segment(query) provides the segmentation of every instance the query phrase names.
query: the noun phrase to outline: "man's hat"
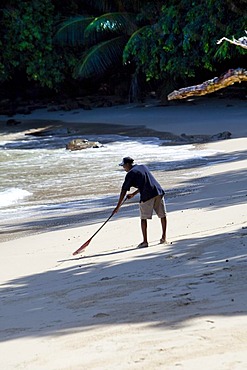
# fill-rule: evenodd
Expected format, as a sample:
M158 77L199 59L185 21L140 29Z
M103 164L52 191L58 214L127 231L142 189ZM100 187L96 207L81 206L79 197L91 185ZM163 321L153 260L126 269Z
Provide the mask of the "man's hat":
M120 166L122 166L128 163L131 164L134 162L134 161L135 160L130 157L124 157L122 161L119 165Z

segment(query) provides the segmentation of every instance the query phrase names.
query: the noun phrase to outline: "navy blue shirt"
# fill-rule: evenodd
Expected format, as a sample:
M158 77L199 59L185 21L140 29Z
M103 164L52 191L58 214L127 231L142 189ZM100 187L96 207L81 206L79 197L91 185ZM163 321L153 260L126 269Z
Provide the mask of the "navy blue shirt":
M130 171L126 175L125 180L122 186L122 190L129 191L132 186L138 189L140 193L140 202L144 202L158 195L164 195L165 193L163 189L145 165L134 165Z

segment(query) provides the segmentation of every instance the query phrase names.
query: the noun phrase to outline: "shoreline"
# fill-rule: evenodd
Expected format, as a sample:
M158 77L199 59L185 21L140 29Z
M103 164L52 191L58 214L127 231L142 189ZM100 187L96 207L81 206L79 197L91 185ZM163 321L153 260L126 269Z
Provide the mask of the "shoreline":
M51 199L47 202L36 204L34 211L31 206L23 205L23 216L19 217L10 216L10 213L6 213L7 221L1 221L0 243L25 237L36 234L40 234L52 231L71 228L82 227L102 222L108 217L118 198L119 192L119 187L111 187L111 194L105 193L100 189L100 194L95 198L96 187L90 198L91 203L87 205L88 210L83 205L83 201L87 202L88 196L80 198L71 197L67 200L56 201L52 202ZM205 155L200 159L196 153L196 158L193 162L193 155L190 159L188 165L180 163L178 168L163 170L159 175L159 170L153 169L154 175L158 177L159 181L162 181L163 185L166 190L166 197L167 201L175 197L182 197L196 191L202 180L198 179L203 171L205 166L210 166L212 163L220 161L231 160L231 158L222 158L222 153L216 150L214 155ZM121 215L123 218L136 216L138 215L138 203L135 198L133 202L127 202ZM94 128L99 132L110 133L122 132L122 127L110 125L110 130L103 125ZM190 144L188 143L182 143L189 145L188 151L197 152L197 150L207 151L207 142ZM192 171L189 182L183 183L188 179L186 175L187 171ZM42 138L50 135L50 131L42 132ZM56 136L56 130L53 129L52 136ZM180 145L178 142L176 147L179 152ZM90 128L86 125L85 129L86 131ZM58 135L62 134L59 131ZM125 178L123 173L122 178ZM45 204L47 208L44 209Z
M149 105L142 107L131 104L107 108L97 108L91 111L76 110L69 112L48 112L44 109L35 111L29 116L15 116L11 119L22 123L11 126L6 126L6 116L4 121L0 121L0 125L4 125L5 132L0 136L0 140L19 140L28 135L44 138L49 135L56 136L65 136L69 139L70 136L78 135L87 138L87 135L100 135L105 134L122 135L132 137L157 137L164 141L162 145L168 146L173 145L190 145L207 147L207 143L214 142L220 144L222 140L213 139L211 135L219 133L218 126L216 129L214 122L208 122L207 126L202 129L209 134L194 134L190 136L191 118L193 118L193 122L197 124L197 118L203 114L203 119L209 119L206 113L211 117L213 111L217 111L217 118L223 109L234 109L233 116L235 116L237 107L242 106L240 114L246 113L243 107L242 101L234 101L233 106L226 108L230 102L218 99L209 99L210 103L210 107L205 106L205 100L202 99L194 104L187 102L185 104L163 107L158 107L154 105ZM22 219L19 223L15 221L15 226L11 227L7 224L7 229L1 237L1 241L12 240L29 235L30 231L25 231L25 224L29 230L31 226L35 232L42 233L48 231L49 217L39 220ZM67 216L70 221L68 223L64 221L57 227L54 226L57 221L51 222L53 229L75 227L79 224L79 216L72 213ZM169 116L172 115L172 123L177 116L179 125L174 125L174 132L170 132L166 131ZM98 219L98 222L102 221L107 214L106 209ZM183 117L183 122L181 122L181 114L179 110L189 111ZM187 132L186 138L181 136L181 125L186 133ZM231 133L233 138L239 136L239 132L236 130ZM227 126L222 120L220 127ZM84 223L89 224L91 219L87 219ZM150 122L150 114L155 115ZM94 123L101 120L106 123ZM244 129L243 120L240 123ZM132 114L135 118L129 119ZM66 219L66 213L62 218ZM231 122L234 117L230 117ZM18 225L22 226L20 230ZM39 119L36 117L43 117ZM171 129L171 122L169 125Z
M237 111L240 107L238 119L241 118L238 123L242 128L238 132L238 126L234 124L234 131L231 132L232 137L225 140L229 142L236 138L247 135L247 102L233 99L205 98L182 102L163 107L152 102L149 104L128 104L106 108L96 108L91 111L84 111L83 109L66 112L61 111L55 112L50 112L45 109L37 110L28 115L16 115L10 119L21 123L11 126L7 126L6 122L9 118L0 115L0 128L4 129L2 135L0 135L0 142L7 140L19 140L27 136L35 136L43 138L50 135L59 137L64 136L68 137L77 135L87 138L87 135L105 135L109 134L133 137L157 137L164 141L162 145L168 146L173 145L190 145L207 148L208 144L215 143L216 147L220 147L224 143L225 139L214 138L217 131L219 133L218 127L215 122L210 121L213 112L217 112L216 117L219 117L227 108L234 116L222 116L220 121L218 121L220 127L227 122L226 127L230 123L232 124ZM38 233L48 232L48 224L45 217L41 220L34 222L28 218L20 221L20 225L22 224L33 225ZM30 235L29 231L26 232L24 227L19 231L18 222L15 222L15 228L9 231L12 237L4 236L0 243L10 240L13 240ZM198 115L205 120L209 120L203 128L206 133L188 134L193 131L191 123L191 118L193 118L193 122L197 124ZM63 223L54 229L75 227L79 224L78 215L72 213L67 216L72 220L68 223ZM171 114L173 123L175 116L179 124L173 126L173 132L164 131L167 127L167 120ZM98 220L98 222L103 220L106 214L106 210ZM150 113L155 113L155 118L150 122ZM187 134L184 137L181 133L182 127ZM89 224L93 221L89 219L82 224ZM185 113L181 122L181 114L180 110ZM101 120L105 123L94 123ZM199 166L203 171L203 165ZM128 119L133 115L132 120ZM164 117L160 115L164 113ZM47 226L42 227L42 224ZM13 237L13 232L16 233ZM43 117L39 119L36 117Z
M165 132L172 135L179 136L184 133L187 135L214 135L220 132L228 131L232 133L232 137L247 136L246 118L247 114L247 102L236 99L204 98L183 101L178 104L163 106L153 102L144 104L133 104L119 105L108 108L96 108L92 110L75 109L70 111L58 111L50 112L46 109L39 109L35 110L29 115L18 114L11 117L4 116L0 116L0 132L9 133L16 133L21 131L28 131L33 128L41 130L46 127L52 129L54 125L58 128L63 128L68 126L75 129L82 129L82 125L88 126L84 131L86 134L92 127L94 132L98 125L106 124L109 125L109 129L114 128L118 131L117 126L124 126L124 128L131 128L135 130L141 127L143 131ZM21 123L14 126L6 126L7 120L14 120ZM31 121L35 121L33 125Z

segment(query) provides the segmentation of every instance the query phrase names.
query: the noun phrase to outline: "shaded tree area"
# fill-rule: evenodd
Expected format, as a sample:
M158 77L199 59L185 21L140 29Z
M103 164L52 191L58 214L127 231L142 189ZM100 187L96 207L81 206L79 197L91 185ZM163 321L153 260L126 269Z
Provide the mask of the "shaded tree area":
M192 96L199 96L209 94L232 85L235 83L240 83L243 81L247 82L247 70L240 68L235 69L230 69L225 73L219 77L214 78L197 85L187 87L176 90L172 92L167 96L168 100L183 99ZM218 45L223 41L227 41L234 45L242 47L247 50L247 37L244 36L238 39L233 38L232 40L224 37L217 42Z
M164 94L166 94L178 86L186 85L192 82L196 83L205 78L211 77L215 71L220 71L220 74L229 68L236 68L246 64L246 54L242 48L235 48L226 43L216 48L217 41L221 36L236 35L240 37L242 36L247 24L247 4L246 0L241 0L237 3L230 0L225 1L217 0L219 1L206 0L202 2L188 1L172 1L165 1L166 5L162 6L158 21L153 25L143 30L142 38L138 37L134 38L125 51L125 58L136 60L137 68L143 71L148 79L157 79L164 82Z
M230 38L234 35L238 38L242 36L247 24L246 0L233 1L224 0L197 2L190 0L149 1L145 0L110 1L104 0L66 0L62 2L55 0L36 0L30 1L2 0L0 8L0 90L1 98L9 97L14 100L19 96L46 97L66 95L72 97L79 94L97 93L100 89L106 94L119 94L125 97L139 98L148 91L154 89L165 95L182 84L198 83L201 79L211 78L215 71L220 74L229 68L246 67L246 54L243 49L234 47L227 43L222 43L219 48L214 48L217 42L222 36Z

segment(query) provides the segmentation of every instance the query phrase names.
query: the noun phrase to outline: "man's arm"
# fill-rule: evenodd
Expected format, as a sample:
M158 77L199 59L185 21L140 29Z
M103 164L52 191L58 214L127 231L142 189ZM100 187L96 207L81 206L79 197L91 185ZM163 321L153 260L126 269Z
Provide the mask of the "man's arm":
M113 211L113 214L117 213L124 199L127 192L126 190L121 190L121 191L117 205ZM129 199L133 198L135 195L139 193L139 189L137 189L137 190L130 194L128 194L126 198Z
M132 193L127 195L127 199L131 199L132 198L137 194L139 193L139 189L138 189Z
M113 211L113 214L117 213L122 203L127 192L127 191L122 189L120 193L119 199L117 205Z

